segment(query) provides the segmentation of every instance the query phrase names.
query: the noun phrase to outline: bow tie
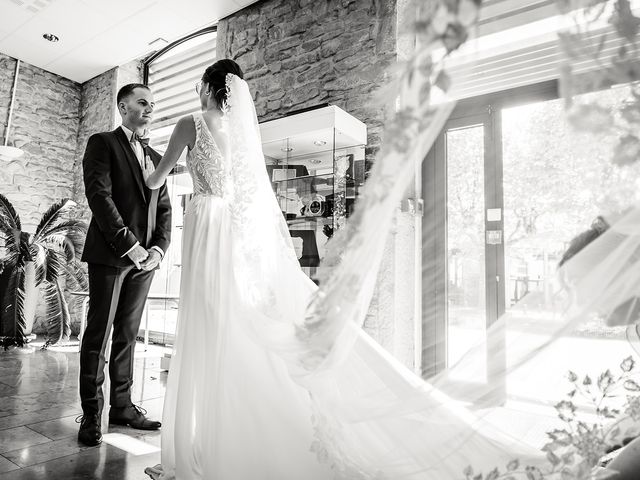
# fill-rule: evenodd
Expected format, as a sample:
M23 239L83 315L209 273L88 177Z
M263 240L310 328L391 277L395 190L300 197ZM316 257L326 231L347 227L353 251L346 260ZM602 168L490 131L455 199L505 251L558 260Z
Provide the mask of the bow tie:
M138 135L134 133L133 138L132 136L132 141L136 141L140 143L143 147L144 148L148 146L149 142L149 138L147 137L141 137Z

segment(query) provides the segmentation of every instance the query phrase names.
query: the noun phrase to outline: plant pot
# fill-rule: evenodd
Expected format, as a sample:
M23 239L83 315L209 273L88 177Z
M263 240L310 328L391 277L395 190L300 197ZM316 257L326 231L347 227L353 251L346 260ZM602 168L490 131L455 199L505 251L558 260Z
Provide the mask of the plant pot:
M35 262L27 262L25 265L25 297L24 308L25 328L24 335L29 337L32 333L35 317L36 309L40 295L40 288L36 286L35 275Z
M638 437L621 449L619 454L607 465L607 468L619 472L610 477L613 480L637 480L640 475L640 437Z

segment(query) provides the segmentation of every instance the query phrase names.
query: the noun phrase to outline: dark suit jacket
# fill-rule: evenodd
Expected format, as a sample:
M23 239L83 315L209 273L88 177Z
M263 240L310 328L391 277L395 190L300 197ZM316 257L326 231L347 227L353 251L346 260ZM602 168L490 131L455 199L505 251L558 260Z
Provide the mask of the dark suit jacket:
M83 160L83 167L85 191L89 206L92 212L92 217L88 230L82 260L91 263L124 267L133 264L125 255L138 242L146 248L156 245L166 252L170 244L171 228L171 206L166 183L159 189L152 192L144 183L141 170L136 156L123 130L119 127L114 131L95 134L89 138ZM156 166L162 157L148 146L145 150Z

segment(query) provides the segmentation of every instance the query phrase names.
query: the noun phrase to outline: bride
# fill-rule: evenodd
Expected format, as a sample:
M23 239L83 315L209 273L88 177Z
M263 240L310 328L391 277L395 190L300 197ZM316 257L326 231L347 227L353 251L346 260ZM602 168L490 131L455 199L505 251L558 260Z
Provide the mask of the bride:
M369 252L360 247L360 257L345 257L340 270L341 282L328 283L321 292L300 269L286 225L268 180L253 101L239 65L226 58L207 67L197 88L203 112L182 118L176 126L163 159L154 171L144 172L147 186L158 189L187 147L187 167L193 180L194 195L185 212L179 318L163 413L161 465L145 470L153 479L270 480L389 479L424 480L475 478L469 464L477 471L489 471L498 465L527 464L526 478L538 478L535 468L545 457L523 440L527 426L502 424L489 414L474 413L442 392L449 380L426 384L387 353L360 328L375 281L375 274L357 264ZM471 404L491 403L491 392L472 388L456 392ZM469 360L458 368L478 368ZM436 132L443 125L434 120ZM376 201L375 191L367 200ZM376 258L365 258L375 265Z
M146 180L149 188L159 188L185 148L188 147L187 166L193 181L194 195L185 213L179 319L164 405L162 441L162 469L159 478L198 479L242 479L246 478L301 479L329 478L327 467L319 463L309 449L312 433L308 394L292 380L284 363L257 338L251 323L263 321L264 312L248 297L252 279L252 260L243 256L251 253L241 250L250 237L260 240L268 231L246 231L247 225L242 225L249 202L264 201L275 209L275 200L265 196L265 192L243 191L242 176L265 176L258 181L267 183L266 172L242 171L251 167L246 156L259 154L256 118L242 70L235 61L224 59L207 68L197 89L203 112L183 118L178 122L162 161ZM264 259L282 272L278 301L301 304L313 292L313 283L293 264L298 262L286 237L282 235L279 244L264 245ZM280 228L277 216L268 212L264 219L255 219L250 223L268 230ZM292 318L282 317L279 322L284 326ZM256 194L255 199L241 197ZM150 473L157 478L158 469ZM256 264L256 277L261 272Z
M179 319L164 405L162 439L162 465L146 470L152 478L189 480L198 479L243 480L247 479L304 480L339 478L445 478L442 473L460 474L457 451L462 442L479 457L499 453L502 443L484 437L464 438L477 420L438 396L397 362L351 321L332 326L311 321L306 310L318 287L301 271L285 223L267 177L253 101L239 65L225 58L207 68L197 88L203 111L179 120L160 165L145 174L147 186L158 189L187 147L187 168L193 180L194 195L185 213ZM440 414L441 426L420 422L421 410ZM438 458L449 448L450 459Z

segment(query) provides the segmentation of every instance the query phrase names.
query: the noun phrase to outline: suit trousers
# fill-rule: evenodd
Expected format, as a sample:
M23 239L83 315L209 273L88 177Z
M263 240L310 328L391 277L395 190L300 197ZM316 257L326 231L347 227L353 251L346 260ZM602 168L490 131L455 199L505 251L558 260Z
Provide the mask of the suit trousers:
M118 267L89 263L88 267L89 279L89 308L86 327L82 340L80 359L80 393L82 409L85 415L101 414L104 403L104 396L102 386L104 382L105 354L109 334L113 325L111 352L109 360L110 390L110 405L114 407L128 406L131 402L131 389L133 382L133 367L135 342L146 300L155 271L138 270L134 266Z

